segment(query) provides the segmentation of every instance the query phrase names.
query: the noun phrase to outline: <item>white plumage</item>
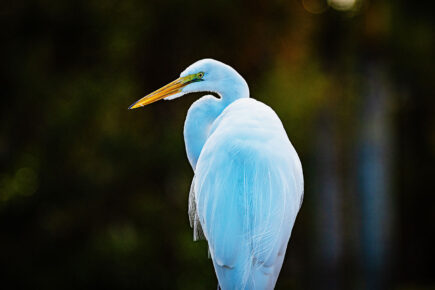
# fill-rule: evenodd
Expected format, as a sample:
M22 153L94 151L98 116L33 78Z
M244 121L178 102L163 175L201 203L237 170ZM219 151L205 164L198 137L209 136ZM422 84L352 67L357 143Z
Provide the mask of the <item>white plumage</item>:
M220 284L223 289L272 289L279 274L292 228L301 203L303 188L303 180L301 166L299 159L288 138L280 121L271 108L255 100L247 98L235 101L224 110L211 126L210 134L202 149L196 167L191 201L196 201L195 206L191 206L190 216L199 220L194 220L194 225L200 225L209 244L210 252Z

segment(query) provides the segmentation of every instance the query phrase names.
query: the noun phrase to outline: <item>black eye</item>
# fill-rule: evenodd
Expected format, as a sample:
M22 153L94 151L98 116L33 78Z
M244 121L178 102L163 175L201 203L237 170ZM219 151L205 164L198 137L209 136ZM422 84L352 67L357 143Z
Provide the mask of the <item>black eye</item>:
M198 74L198 78L201 78L205 75L203 74L205 73L201 72L199 73Z

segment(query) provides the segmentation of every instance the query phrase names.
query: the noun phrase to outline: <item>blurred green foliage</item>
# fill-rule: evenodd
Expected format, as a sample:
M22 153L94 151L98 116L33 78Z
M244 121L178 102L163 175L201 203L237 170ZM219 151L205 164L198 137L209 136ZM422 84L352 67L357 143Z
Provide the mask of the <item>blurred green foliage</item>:
M432 264L434 238L428 232L435 213L430 175L435 145L434 93L434 3L401 1L361 1L357 11L336 11L321 1L109 1L32 1L4 3L1 14L3 95L0 112L0 232L1 289L214 289L217 283L205 241L193 243L187 215L187 196L193 174L185 155L182 135L184 118L189 106L199 95L188 96L172 102L160 102L141 110L127 111L128 106L143 95L176 78L183 69L198 59L212 57L232 65L247 79L253 97L268 104L276 110L302 160L306 179L305 204L297 221L277 289L323 288L313 282L318 272L316 224L316 202L312 199L318 186L316 144L318 126L325 111L329 112L335 148L340 152L338 162L343 197L344 247L339 271L344 289L355 289L360 275L357 236L352 221L355 202L352 198L356 167L353 148L358 142L359 114L367 84L365 69L375 63L391 96L391 115L387 118L391 125L393 165L391 182L394 220L386 282L387 288L410 289L435 286Z

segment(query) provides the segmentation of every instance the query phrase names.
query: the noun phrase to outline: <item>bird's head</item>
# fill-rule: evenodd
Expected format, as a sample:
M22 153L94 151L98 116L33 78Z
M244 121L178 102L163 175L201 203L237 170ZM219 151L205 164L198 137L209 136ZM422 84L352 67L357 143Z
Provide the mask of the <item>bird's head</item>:
M213 92L221 95L226 92L230 92L241 88L248 90L245 80L231 67L221 62L211 59L202 59L191 65L183 71L178 79L149 94L132 104L128 109L135 109L155 102L162 99L171 100L182 96L189 93L198 92Z

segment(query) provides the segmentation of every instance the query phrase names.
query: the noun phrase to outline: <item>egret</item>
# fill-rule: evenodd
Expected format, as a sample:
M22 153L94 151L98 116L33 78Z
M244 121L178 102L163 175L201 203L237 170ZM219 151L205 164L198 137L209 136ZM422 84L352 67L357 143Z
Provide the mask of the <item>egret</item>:
M221 62L211 59L203 59L196 62L183 71L178 79L136 101L128 109L133 109L147 105L162 99L171 100L189 93L200 92L212 92L219 97L208 94L195 101L189 109L184 126L184 137L188 160L193 168L194 174L189 196L189 216L195 240L204 237L207 241L219 285L223 289L273 289L277 281L293 226L303 198L303 174L300 160L286 133L280 119L270 107L250 97L247 83L235 69Z

